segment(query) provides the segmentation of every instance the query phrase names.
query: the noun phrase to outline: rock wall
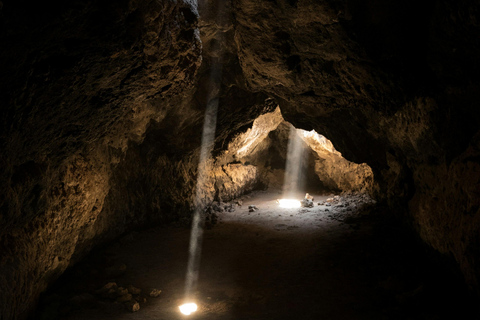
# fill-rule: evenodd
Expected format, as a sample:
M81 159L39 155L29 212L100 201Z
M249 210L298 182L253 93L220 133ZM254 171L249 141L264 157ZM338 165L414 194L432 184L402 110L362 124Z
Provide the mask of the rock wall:
M381 4L375 1L264 1L234 0L236 29L235 37L240 63L251 90L267 92L279 102L285 119L298 128L313 129L327 136L347 159L360 163L366 162L372 169L377 182L376 197L389 203L392 209L402 212L424 241L435 249L456 260L467 281L477 291L479 287L479 211L480 199L476 190L480 182L478 150L480 115L475 109L480 94L478 78L473 75L479 72L478 57L480 53L478 15L479 3L466 1L391 1Z
M24 319L34 305L39 293L94 246L140 224L178 219L191 209L205 105L215 98L219 103L216 138L213 153L216 174L205 188L205 202L217 197L232 197L252 189L265 173L226 152L239 134L245 134L258 116L274 111L278 103L285 120L300 129L315 130L329 138L347 160L370 165L375 176L374 195L405 216L426 243L455 260L471 286L478 291L480 270L480 196L480 115L476 109L480 98L478 1L456 0L407 1L301 0L210 0L199 3L200 21L194 1L140 0L79 0L70 2L21 0L0 5L0 167L0 319ZM257 152L269 152L268 137L255 146Z
M0 138L0 163L2 168L0 177L0 319L23 319L30 313L40 293L72 263L92 246L96 237L105 231L102 224L104 206L112 185L119 177L113 177L117 165L123 161L130 141L141 143L150 120L162 121L175 109L169 102L191 89L196 71L201 61L200 52L201 46L197 29L197 9L188 1L75 1L67 3L49 0L41 2L23 0L5 3L0 10L0 71L0 101L1 109Z
M302 184L299 191L322 192L364 192L371 193L374 188L374 176L368 164L357 164L347 160L337 151L329 140L313 131L309 132L295 129L292 125L283 119L280 109L278 107L272 112L266 113L260 116L253 122L252 127L234 137L224 152L216 158L218 164L237 162L244 164L252 164L257 168L258 174L257 182L261 188L282 189L284 185L284 181L289 143L292 130L298 138L302 140L300 150L304 150L298 165L302 168L299 171Z
M358 164L349 161L342 157L341 153L336 150L331 142L323 136L313 131L310 132L302 131L301 136L310 149L315 152L315 173L326 189L345 192L353 192L372 193L375 185L373 173L371 169L366 163Z

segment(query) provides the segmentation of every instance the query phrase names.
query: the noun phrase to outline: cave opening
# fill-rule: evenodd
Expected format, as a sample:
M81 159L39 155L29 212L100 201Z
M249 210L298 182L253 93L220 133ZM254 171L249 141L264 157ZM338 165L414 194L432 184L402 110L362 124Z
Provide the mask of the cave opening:
M0 319L184 319L177 308L184 298L193 209L205 226L198 282L190 292L199 307L191 319L479 319L480 275L480 112L478 1L456 0L429 1L277 0L136 0L0 1ZM207 102L219 102L216 131L205 184L196 189L201 170L201 131ZM298 208L281 208L284 199L301 201Z
M214 172L215 186L215 201L231 200L243 193L257 189L268 190L281 193L281 198L295 198L299 200L303 199L306 193L317 194L336 193L353 193L370 194L374 186L374 177L371 168L365 163L357 164L346 159L336 150L331 141L314 130L308 131L296 128L284 119L278 106L274 111L265 113L254 120L251 127L233 137L224 151L219 153L215 160L215 168L220 168L229 176L230 180L222 179L220 174Z

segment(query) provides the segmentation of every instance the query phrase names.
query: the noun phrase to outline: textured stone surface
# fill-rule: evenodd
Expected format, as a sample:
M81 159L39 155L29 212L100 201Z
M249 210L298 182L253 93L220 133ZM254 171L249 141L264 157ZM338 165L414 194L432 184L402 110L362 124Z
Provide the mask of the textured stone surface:
M313 131L314 132L303 132L301 136L305 142L314 152L315 173L326 189L345 192L362 192L371 193L374 187L374 177L371 169L366 163L358 164L349 161L342 157L341 153L336 151L331 141Z
M322 189L326 192L339 192L354 191L371 192L373 188L373 174L369 166L365 164L360 165L347 160L336 150L328 139L313 132L308 132L301 130L297 130L289 123L283 119L280 109L276 110L258 117L253 123L251 128L236 136L228 146L227 150L217 158L217 162L239 161L244 164L251 163L257 167L259 183L264 187L282 189L284 185L284 179L290 135L293 129L302 140L301 147L304 152L301 161L300 179L302 183L301 189L317 190Z
M0 230L0 312L2 319L25 318L41 291L65 270L67 266L85 253L105 230L97 224L111 186L111 177L116 165L122 161L129 141L142 141L148 123L153 119L160 121L174 108L168 105L169 100L191 88L195 73L200 63L200 44L196 28L196 8L187 2L155 1L76 1L62 4L48 0L42 3L27 1L8 3L1 10L0 96L1 106L0 143L2 147L0 158L1 169Z
M469 285L478 291L480 270L480 144L479 81L480 31L478 19L479 2L463 0L419 1L287 0L266 0L202 1L199 5L201 18L198 24L193 1L163 0L40 2L25 0L0 5L0 168L0 316L5 319L25 318L41 291L94 246L144 223L170 221L190 213L205 105L215 95L220 100L213 163L216 173L203 190L208 203L221 193L232 197L249 189L266 175L262 168L255 168L225 152L236 137L249 131L255 118L280 106L283 117L297 128L315 130L329 139L347 160L370 165L375 176L374 195L402 213L427 244L456 261ZM269 151L268 138L254 146L259 155Z
M421 3L392 1L384 5L371 1L360 2L348 1L262 1L240 0L235 2L236 31L235 36L240 64L251 90L267 92L279 101L285 119L298 128L313 129L327 136L347 159L370 165L378 183L377 198L386 200L392 207L404 211L408 202L408 217L425 242L446 255L454 257L472 287L478 288L479 262L478 252L480 240L478 230L480 199L475 188L480 182L478 170L478 129L480 125L479 114L474 107L479 98L479 81L473 74L479 71L479 66L474 57L480 54L478 18L478 2L458 1L442 1Z

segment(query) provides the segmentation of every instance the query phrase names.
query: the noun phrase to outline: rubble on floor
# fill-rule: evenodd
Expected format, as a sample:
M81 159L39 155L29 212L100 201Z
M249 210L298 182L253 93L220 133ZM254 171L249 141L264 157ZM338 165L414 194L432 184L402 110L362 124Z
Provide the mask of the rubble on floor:
M310 208L314 206L314 204L313 200L305 198L306 199L301 200L301 206L304 207Z

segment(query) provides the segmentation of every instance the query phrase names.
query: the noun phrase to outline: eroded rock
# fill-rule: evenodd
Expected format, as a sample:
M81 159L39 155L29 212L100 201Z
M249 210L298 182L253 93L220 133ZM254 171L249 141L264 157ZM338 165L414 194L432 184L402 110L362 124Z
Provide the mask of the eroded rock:
M155 298L159 296L160 296L160 295L162 291L157 289L151 289L149 293L150 298L151 297L155 297Z
M137 301L133 300L131 300L125 303L125 307L126 307L128 311L135 312L136 312L140 310L140 305Z

